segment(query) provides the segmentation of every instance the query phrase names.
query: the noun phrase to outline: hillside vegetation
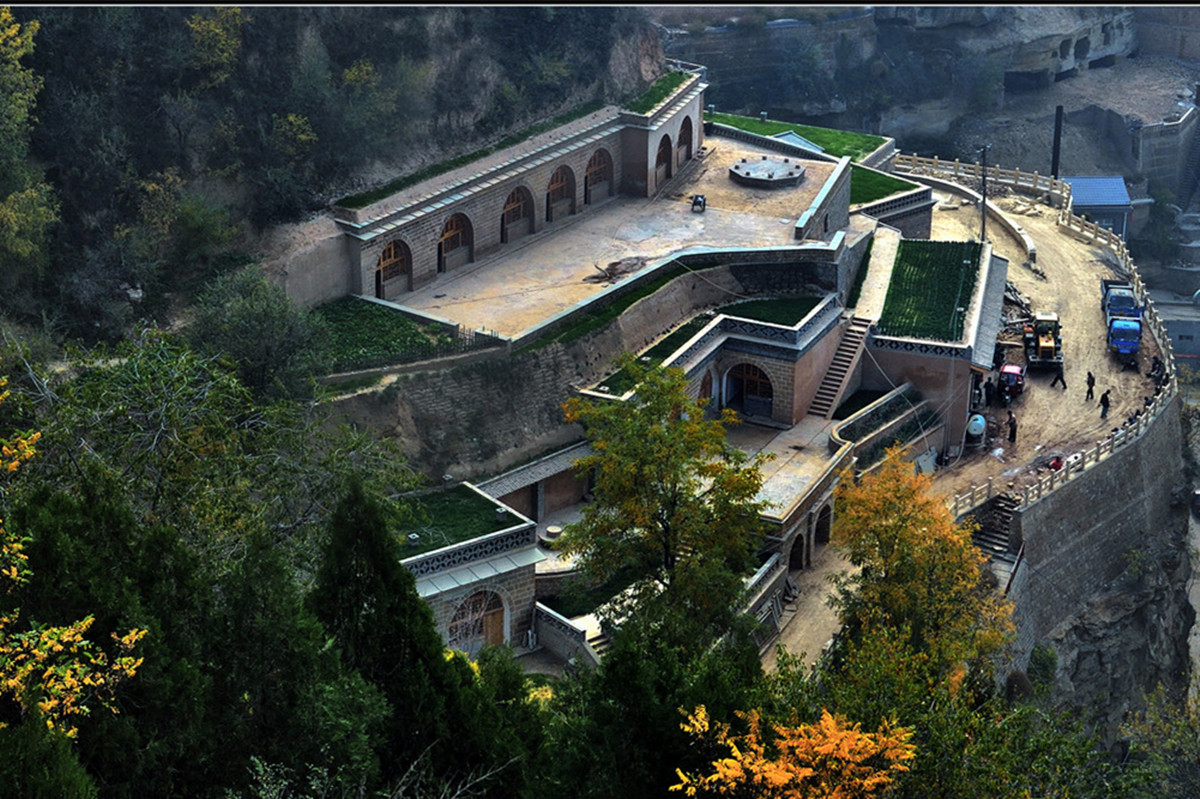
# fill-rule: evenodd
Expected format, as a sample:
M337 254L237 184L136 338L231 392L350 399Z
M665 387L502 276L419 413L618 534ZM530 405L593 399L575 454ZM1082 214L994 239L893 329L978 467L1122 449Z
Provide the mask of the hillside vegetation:
M32 51L6 54L25 84L6 79L3 94L33 99L27 124L1 134L20 143L42 171L59 221L48 227L43 269L30 270L5 298L9 311L69 334L106 338L118 337L137 317L165 317L174 292L190 292L216 272L247 261L256 229L297 219L348 192L361 191L437 161L479 149L535 124L588 103L635 96L650 83L635 64L649 30L639 9L355 7L235 8L21 7L11 13L32 40ZM145 292L133 307L122 285Z

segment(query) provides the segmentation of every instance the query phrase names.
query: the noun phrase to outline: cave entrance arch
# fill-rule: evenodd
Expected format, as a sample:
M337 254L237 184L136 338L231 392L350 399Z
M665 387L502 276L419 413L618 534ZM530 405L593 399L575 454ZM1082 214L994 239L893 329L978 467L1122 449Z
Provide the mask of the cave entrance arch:
M505 202L501 220L501 243L508 243L516 241L528 234L534 232L534 207L532 194L527 188L519 186L511 191Z
M745 416L771 417L773 409L773 388L767 373L753 364L739 363L730 370L726 377L725 396L725 406L734 410Z
M599 149L591 157L586 167L584 187L584 204L591 204L613 195L613 165L610 153L604 149Z
M389 289L403 278L403 290L411 291L411 279L412 263L411 252L407 245L401 240L397 239L390 242L385 246L378 259L374 275L375 281L375 298L385 299Z
M470 263L473 259L473 233L471 223L465 215L458 213L451 216L446 222L439 238L438 247L437 271L440 273Z
M655 165L655 187L656 189L672 177L673 173L672 166L672 154L673 150L670 135L664 135L661 139L657 151Z
M505 641L505 630L506 614L503 601L499 595L493 591L481 590L472 594L459 604L449 626L448 642L451 647L462 651L474 657L484 645L502 645Z
M575 213L575 179L574 174L570 168L564 165L557 168L551 176L546 193L546 222L551 223L558 219Z
M693 125L690 117L685 117L682 121L678 136L678 140L676 146L676 166L681 167L692 157L693 141Z

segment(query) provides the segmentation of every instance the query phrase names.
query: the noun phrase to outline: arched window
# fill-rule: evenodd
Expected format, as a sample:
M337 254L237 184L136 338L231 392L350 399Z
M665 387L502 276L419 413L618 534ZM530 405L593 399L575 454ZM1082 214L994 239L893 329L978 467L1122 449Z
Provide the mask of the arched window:
M473 658L484 645L499 645L504 643L504 605L499 595L490 591L479 591L471 595L460 604L451 620L448 631L448 642L451 647L465 652Z
M557 168L552 174L547 189L546 221L551 222L566 215L574 213L574 176L570 168L564 165Z
M445 224L438 245L438 271L442 272L472 261L472 234L470 222L464 214L453 214Z
M525 234L533 232L534 219L533 214L533 199L528 189L519 186L511 191L505 202L501 223L501 241L505 243L518 239Z
M585 205L613 194L613 168L611 156L606 149L600 149L595 152L590 159L586 168L584 198Z
M411 273L411 254L409 249L403 241L397 239L390 242L385 246L378 259L375 276L375 294L377 298L383 299L385 295L384 284L406 276Z

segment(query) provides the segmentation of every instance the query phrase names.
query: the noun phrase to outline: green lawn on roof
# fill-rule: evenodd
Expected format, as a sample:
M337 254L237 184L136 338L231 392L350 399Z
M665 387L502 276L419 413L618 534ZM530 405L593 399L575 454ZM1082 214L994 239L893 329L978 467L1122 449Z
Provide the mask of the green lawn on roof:
M675 70L659 78L647 91L625 106L627 109L640 114L645 114L652 110L680 86L690 77L691 73L685 71Z
M899 246L878 328L883 335L953 342L962 341L966 314L956 310L969 305L978 275L981 246L978 242L950 242L903 239Z
M461 484L444 491L437 491L412 498L426 511L429 521L425 524L415 524L400 531L401 556L406 558L482 536L518 525L520 519L507 511L502 517L496 510L498 505ZM419 538L412 542L408 536L414 532Z
M852 164L851 169L851 181L850 202L852 206L876 201L892 195L918 188L918 184L883 173Z
M860 160L883 144L886 139L875 135L769 120L764 121L760 119L722 113L710 113L705 115L705 120L734 127L748 132L766 136L771 136L788 131L792 131L824 149L827 154L836 157L849 156L853 162Z

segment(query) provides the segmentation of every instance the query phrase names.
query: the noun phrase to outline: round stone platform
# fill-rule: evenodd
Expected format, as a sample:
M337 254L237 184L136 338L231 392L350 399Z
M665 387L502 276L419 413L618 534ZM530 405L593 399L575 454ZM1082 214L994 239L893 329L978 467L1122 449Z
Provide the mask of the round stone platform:
M797 159L783 156L759 155L742 157L729 168L730 177L737 183L758 188L783 188L796 186L803 180L805 168Z

